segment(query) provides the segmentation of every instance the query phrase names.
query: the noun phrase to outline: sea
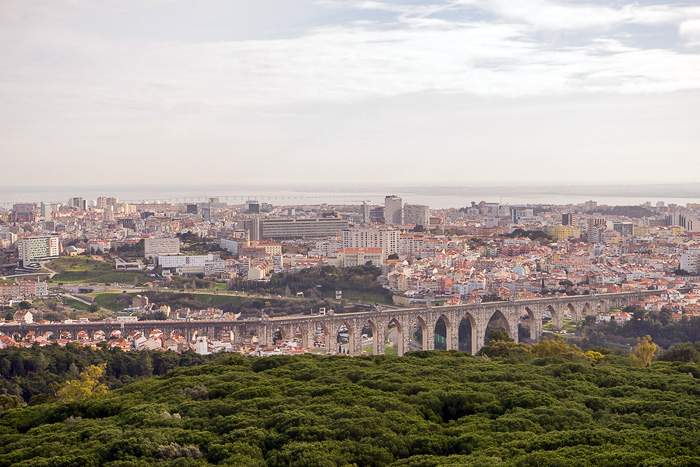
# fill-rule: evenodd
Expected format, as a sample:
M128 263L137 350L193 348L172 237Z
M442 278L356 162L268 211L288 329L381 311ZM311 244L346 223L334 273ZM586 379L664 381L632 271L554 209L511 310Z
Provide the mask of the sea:
M654 185L644 187L594 186L526 186L478 187L431 186L411 187L326 186L308 187L206 185L76 186L35 187L0 186L0 207L11 208L12 204L28 202L65 203L72 197L82 197L90 202L100 197L118 197L120 202L139 203L169 203L205 202L212 197L230 205L243 205L248 199L280 206L319 205L383 205L386 195L399 195L405 204L423 204L435 209L459 208L483 201L517 206L542 204L575 205L591 200L596 201L598 205L621 206L664 203L684 206L689 203L700 203L700 184Z

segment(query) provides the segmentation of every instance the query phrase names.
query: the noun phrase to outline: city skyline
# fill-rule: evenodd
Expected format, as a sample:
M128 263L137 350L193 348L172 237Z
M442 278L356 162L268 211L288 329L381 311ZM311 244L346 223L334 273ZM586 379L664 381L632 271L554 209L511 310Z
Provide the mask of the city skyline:
M587 184L696 182L700 77L700 8L680 3L531 1L524 3L473 0L392 2L323 0L300 2L292 8L283 1L237 2L126 1L118 3L87 1L6 2L0 15L0 57L3 61L0 130L5 180L17 186L85 183L85 173L104 184L225 183L238 178L276 183L358 183L402 185L534 184L538 183Z

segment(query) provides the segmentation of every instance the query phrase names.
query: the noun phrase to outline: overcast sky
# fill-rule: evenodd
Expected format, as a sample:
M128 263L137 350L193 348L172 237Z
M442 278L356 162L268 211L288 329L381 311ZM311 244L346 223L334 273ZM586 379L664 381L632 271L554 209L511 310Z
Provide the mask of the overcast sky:
M431 1L243 0L1 0L0 13L0 183L12 185L164 184L253 183L433 185L574 184L700 182L700 7L694 2L645 1L475 0Z

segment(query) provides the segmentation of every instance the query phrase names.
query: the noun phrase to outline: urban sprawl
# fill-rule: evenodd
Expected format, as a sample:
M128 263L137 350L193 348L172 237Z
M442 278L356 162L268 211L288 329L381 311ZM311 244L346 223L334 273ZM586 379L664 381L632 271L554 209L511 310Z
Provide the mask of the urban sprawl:
M242 336L166 335L155 322L237 320L250 317L231 307L158 304L149 301L149 293L205 293L238 296L257 311L256 319L265 320L272 301L284 298L313 305L296 313L317 315L397 307L432 307L571 296L657 291L640 295L634 305L653 313L670 309L672 321L700 317L700 204L674 205L661 202L632 206L600 206L594 201L573 205L511 205L478 201L454 209L433 209L425 205L405 204L400 196L387 196L384 205L307 205L279 206L253 200L234 206L216 198L186 203L154 202L128 203L111 196L91 200L75 197L64 203L18 203L0 213L0 305L4 311L0 325L0 347L75 343L88 346L108 345L126 350L233 351L256 355L316 352L348 353L348 330L341 327L331 346L321 326L307 339L296 333L275 336L274 343L261 342L254 326ZM322 290L322 284L303 290L270 291L268 285L277 277L294 278L310 271L370 267L377 272L374 283L388 300L378 303L377 294L352 289ZM131 323L147 319L148 327L128 332L14 333L14 328L39 324L106 322ZM621 308L592 310L596 321L627 322L632 316ZM100 294L129 297L119 307L105 308L98 299ZM371 338L372 328L362 328L362 340ZM567 309L566 320L582 319ZM522 322L526 324L530 316L523 311ZM565 333L563 329L549 328L553 332ZM90 276L90 270L105 274Z

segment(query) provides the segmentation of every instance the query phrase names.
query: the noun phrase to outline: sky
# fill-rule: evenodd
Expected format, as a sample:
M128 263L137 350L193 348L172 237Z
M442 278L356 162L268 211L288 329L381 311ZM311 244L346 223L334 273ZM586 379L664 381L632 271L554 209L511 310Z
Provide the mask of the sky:
M1 0L0 27L0 184L19 186L264 184L307 185L315 184L416 186L599 185L700 182L700 6L693 2L652 1L474 0L191 0Z

